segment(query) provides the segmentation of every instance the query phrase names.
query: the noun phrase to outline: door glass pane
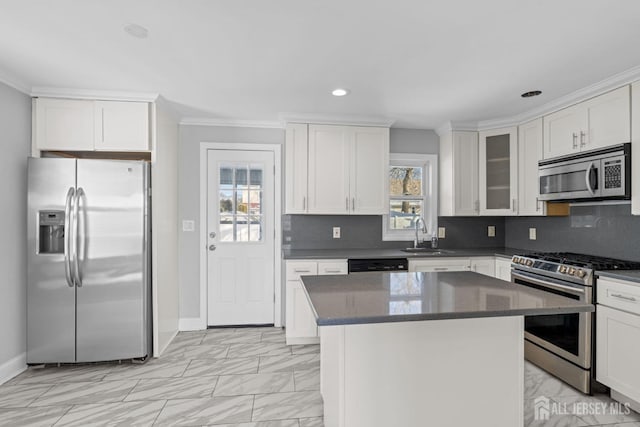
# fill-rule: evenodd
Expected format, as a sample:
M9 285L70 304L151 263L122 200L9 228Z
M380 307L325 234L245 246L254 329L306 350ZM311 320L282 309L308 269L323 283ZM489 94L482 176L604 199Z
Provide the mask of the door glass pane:
M486 191L487 209L511 209L510 190L511 186L510 179L510 134L491 136L486 138Z
M390 201L389 228L393 230L411 229L415 228L415 221L422 216L423 208L423 200L396 199Z
M400 195L421 196L423 193L423 171L421 167L397 166L392 166L389 171L389 187L391 196L402 196Z
M230 164L219 165L220 184L219 193L219 213L220 217L219 228L219 242L258 242L263 240L263 206L262 199L263 169L261 165L250 165L246 163Z

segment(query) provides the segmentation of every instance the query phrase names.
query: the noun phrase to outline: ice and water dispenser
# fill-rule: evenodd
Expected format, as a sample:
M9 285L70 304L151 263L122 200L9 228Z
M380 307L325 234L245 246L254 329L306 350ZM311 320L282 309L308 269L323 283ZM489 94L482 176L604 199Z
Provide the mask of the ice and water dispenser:
M65 219L65 211L39 211L39 246L38 254L60 254L64 253Z

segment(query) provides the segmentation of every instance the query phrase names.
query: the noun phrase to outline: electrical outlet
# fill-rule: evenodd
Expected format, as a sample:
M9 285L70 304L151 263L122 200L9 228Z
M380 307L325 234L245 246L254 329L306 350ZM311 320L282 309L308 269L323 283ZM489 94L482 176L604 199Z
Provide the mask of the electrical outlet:
M334 239L338 239L341 238L341 228L339 227L333 227L333 237Z
M182 223L182 230L185 232L193 232L195 228L195 222L192 220L183 220Z
M489 227L488 225L488 237L495 237L496 233L495 226L490 225Z
M529 228L529 239L531 240L535 240L537 239L537 235L536 228Z
M438 227L438 238L440 239L444 239L446 235L446 228L444 227Z

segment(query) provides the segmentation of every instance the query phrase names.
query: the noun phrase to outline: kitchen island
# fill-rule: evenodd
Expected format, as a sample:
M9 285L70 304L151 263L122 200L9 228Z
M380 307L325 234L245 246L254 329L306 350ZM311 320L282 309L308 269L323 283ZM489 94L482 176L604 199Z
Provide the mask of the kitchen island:
M320 331L321 349L321 391L324 402L324 421L326 427L448 426L515 427L523 425L524 316L594 311L593 305L470 272L424 273L363 273L335 276L307 276L302 279Z

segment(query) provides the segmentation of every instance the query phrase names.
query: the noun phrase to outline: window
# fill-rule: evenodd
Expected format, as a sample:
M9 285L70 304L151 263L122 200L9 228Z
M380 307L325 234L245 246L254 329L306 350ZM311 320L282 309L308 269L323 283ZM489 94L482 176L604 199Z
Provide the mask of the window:
M415 222L420 218L424 219L428 233L420 232L419 237L425 240L429 240L436 235L437 225L437 155L411 154L397 154L391 153L388 177L389 193L389 203L388 214L383 216L383 240L413 240L415 236Z

